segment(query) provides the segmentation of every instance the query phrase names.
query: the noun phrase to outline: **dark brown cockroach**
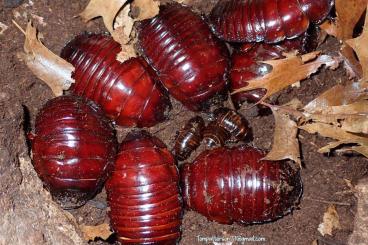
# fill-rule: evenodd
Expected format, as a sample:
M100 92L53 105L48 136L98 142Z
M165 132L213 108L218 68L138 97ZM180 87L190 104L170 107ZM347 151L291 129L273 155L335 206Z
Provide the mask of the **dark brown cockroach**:
M155 80L156 75L142 57L132 58L122 63L116 60L116 56L121 50L121 45L113 40L110 35L85 33L76 37L64 47L60 56L75 66L73 77L75 81L70 90L74 94L86 97L101 105L107 115L115 121L119 126L125 126L150 127L164 120L165 114L170 106L169 98L159 89L159 85Z
M160 79L171 95L182 103L188 108L196 111L202 109L203 103L224 89L226 84L226 75L229 62L228 55L228 51L224 43L220 42L211 32L210 28L202 18L198 16L189 8L176 3L172 3L161 7L159 15L152 19L143 21L138 28L138 46L146 60L154 67Z
M231 134L223 127L219 126L217 122L215 121L209 123L204 130L203 135L204 141L206 145L208 148L212 148L222 146L224 146L227 141L231 139Z
M112 228L117 233L119 241L124 244L175 244L180 237L180 229L182 214L182 201L179 192L179 177L174 158L163 143L158 138L154 137L143 131L129 134L122 143L115 164L113 172L106 185L108 204L110 208L109 215Z
M311 27L308 31L300 37L292 40L288 40L275 44L256 43L250 44L242 44L239 49L234 52L232 56L232 66L230 72L230 91L233 92L238 89L248 86L248 81L265 75L272 71L272 66L261 62L261 61L285 58L284 53L295 51L299 52L301 54L315 50L317 46L319 32L316 27ZM250 91L233 94L231 97L235 107L240 107L240 105L246 101L250 103L256 103L267 93L263 88Z
M268 43L274 43L279 42L285 39L291 39L300 35L306 31L311 23L319 23L325 19L329 13L334 3L334 0L267 0L220 0L212 11L209 18L211 27L216 35L222 39L231 42L259 42L264 41Z
M112 125L108 119L104 116L103 112L94 102L75 96L62 96L51 100L41 109L37 116L35 126L35 134L29 135L32 145L33 161L35 169L45 186L51 193L54 199L65 209L74 208L82 205L91 198L100 190L110 171L114 161L117 149L117 143Z
M248 224L261 223L274 220L290 213L294 206L298 203L302 193L302 184L299 172L285 162L274 162L261 160L265 155L258 150L250 147L242 146L234 148L219 148L201 153L192 164L186 164L182 167L181 176L182 191L185 204L188 209L194 210L205 216L210 220L225 224L231 224L235 222L243 224Z
M249 129L248 127L248 123L244 117L235 111L227 108L218 108L213 112L216 124L224 129L234 138L235 138L235 141L239 141L243 140L247 133Z
M188 158L191 154L200 144L203 138L203 131L205 124L203 118L199 116L196 116L188 121L182 129L178 133L177 137L175 141L174 150L174 155L178 160L182 161Z

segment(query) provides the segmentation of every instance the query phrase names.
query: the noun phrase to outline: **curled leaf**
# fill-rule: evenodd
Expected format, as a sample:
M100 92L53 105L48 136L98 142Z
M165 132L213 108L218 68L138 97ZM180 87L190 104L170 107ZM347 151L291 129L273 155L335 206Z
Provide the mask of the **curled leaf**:
M304 111L311 113L320 113L325 110L328 110L328 107L335 106L345 105L353 103L359 100L366 99L368 98L368 84L353 82L345 86L341 85L337 85L328 90L315 99L309 103L304 107Z
M318 152L323 153L328 153L333 149L341 145L346 144L355 144L358 148L360 153L364 152L368 152L368 138L357 135L346 131L340 127L324 123L316 122L312 122L314 123L309 123L298 127L312 134L317 133L324 137L325 137L337 140L330 143L326 146L318 150ZM355 147L348 149L355 150ZM364 156L368 157L367 155Z
M290 116L280 111L275 108L271 108L275 119L275 128L273 144L272 150L270 151L264 159L267 160L279 160L290 159L294 161L301 167L300 152L299 147L299 143L297 139L298 128L296 122L291 119Z
M368 48L367 50L368 42L368 10L367 12L364 27L362 34L358 37L353 39L346 40L346 43L354 49L358 57L363 70L363 76L362 81L364 82L368 82Z
M78 15L86 22L94 18L101 16L106 27L110 33L113 31L115 17L116 17L119 11L124 5L127 1L128 0L108 0L110 1L102 0L91 0L85 9Z
M63 90L67 90L71 85L75 81L72 78L72 73L74 69L73 65L72 65L49 50L42 44L38 37L36 28L29 21L25 34L25 38L24 49L25 53L20 53L19 58L23 60L29 68L37 77L45 82L52 90L55 96L59 96L63 94Z

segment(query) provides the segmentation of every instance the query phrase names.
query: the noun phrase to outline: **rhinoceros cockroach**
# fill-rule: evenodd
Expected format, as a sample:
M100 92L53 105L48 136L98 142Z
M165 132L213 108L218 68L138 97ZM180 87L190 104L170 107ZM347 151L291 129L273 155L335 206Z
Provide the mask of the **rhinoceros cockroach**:
M129 133L122 143L115 164L114 169L111 176L106 183L106 187L108 199L108 204L110 208L109 215L112 228L117 234L119 241L125 244L174 244L180 237L180 231L182 212L182 202L179 193L179 177L177 168L173 157L164 144L157 138L151 136L144 131Z
M211 26L215 34L222 39L231 42L259 42L264 41L270 43L274 43L279 42L285 39L289 39L297 37L306 31L311 23L318 23L324 20L330 12L334 2L333 0L241 0L220 0L212 11L209 17Z
M38 114L35 123L35 133L29 135L32 145L33 161L35 169L47 189L49 189L54 199L65 209L78 207L82 205L91 198L99 191L107 177L114 161L117 149L117 143L112 125L108 119L104 116L103 112L94 102L75 96L61 96L47 102Z
M274 220L288 214L299 201L302 191L302 183L299 171L295 170L287 162L274 162L261 160L265 155L258 150L250 147L242 146L230 149L221 147L201 153L191 165L190 163L183 165L181 173L181 180L183 196L185 204L188 209L194 210L205 216L210 220L225 224L231 224L235 222L243 224L248 224L261 223Z
M210 28L202 18L198 16L189 8L176 3L172 3L161 7L159 15L152 19L143 21L138 28L138 45L141 52L148 62L153 66L162 82L172 96L181 102L188 108L192 110L201 110L203 103L224 89L226 82L226 74L229 62L228 55L228 51L225 45L218 40L211 32Z
M154 71L148 65L142 57L132 58L122 63L116 60L116 56L121 50L121 45L113 40L111 36L103 34L96 34L84 33L76 37L65 46L61 53L61 57L65 59L75 67L75 71L73 75L75 81L70 90L74 94L86 97L101 105L107 115L115 121L118 125L125 126L150 127L164 120L166 112L170 105L169 99L160 89L155 77Z

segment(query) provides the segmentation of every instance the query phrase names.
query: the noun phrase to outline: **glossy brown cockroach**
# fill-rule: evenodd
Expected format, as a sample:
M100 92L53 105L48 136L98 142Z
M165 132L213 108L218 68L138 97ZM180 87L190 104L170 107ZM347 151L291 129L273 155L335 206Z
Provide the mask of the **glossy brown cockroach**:
M142 127L150 127L164 120L165 114L170 106L169 100L166 94L160 90L154 71L148 65L142 57L132 58L122 63L116 60L116 56L121 50L121 45L113 40L111 36L103 34L95 34L85 33L76 37L65 46L61 53L61 57L74 65L75 69L73 76L75 82L69 90L74 94L86 97L101 105L107 115L115 121L118 125L129 127L133 126Z
M215 110L213 114L216 122L218 126L223 128L233 137L237 140L239 141L243 140L247 133L249 129L248 127L248 123L244 117L237 112L233 110L226 108L220 108Z
M108 204L110 208L109 215L112 228L117 233L119 241L125 244L175 244L180 237L180 230L182 214L182 201L179 192L179 177L174 158L162 141L155 137L153 137L144 131L129 133L122 143L115 164L111 177L107 180L106 187L108 200Z
M187 159L191 154L200 144L203 138L203 131L205 124L203 118L199 116L196 116L188 121L182 129L178 133L177 137L175 141L174 150L174 154L177 159L181 161Z
M235 111L227 108L217 108L212 114L211 123L205 128L204 133L204 139L206 143L207 147L211 147L222 146L227 142L233 142L242 141L245 137L249 130L248 123L245 118Z
M220 0L212 11L209 17L212 29L217 36L222 39L231 42L259 42L264 41L270 43L274 43L279 42L285 39L291 39L300 35L306 31L311 23L319 23L325 19L329 13L334 3L334 0L284 0L280 1L276 0Z
M212 148L225 145L226 142L231 138L231 134L224 128L218 125L219 124L215 121L209 123L204 130L203 135L204 141L206 145L208 148Z
M185 105L189 109L197 111L202 109L204 103L215 95L219 93L225 88L226 82L226 75L229 62L228 51L224 43L220 42L211 32L210 28L203 19L188 8L177 3L172 3L160 7L160 13L152 19L143 21L138 28L138 46L146 60L154 67L160 79L171 95Z
M274 162L261 160L265 155L258 150L250 147L242 146L234 148L219 148L201 153L192 164L186 164L182 167L181 176L182 191L185 204L187 208L196 211L205 216L210 220L216 221L223 224L231 224L235 222L243 224L248 224L261 223L274 220L288 214L299 201L302 191L302 184L300 175L298 171L285 162Z
M110 171L114 161L117 149L117 143L112 125L108 119L104 116L103 112L94 102L75 96L61 96L47 102L46 104L37 115L34 134L28 134L32 144L33 161L35 169L45 186L51 193L53 197L62 207L66 209L79 207L91 198L100 190Z

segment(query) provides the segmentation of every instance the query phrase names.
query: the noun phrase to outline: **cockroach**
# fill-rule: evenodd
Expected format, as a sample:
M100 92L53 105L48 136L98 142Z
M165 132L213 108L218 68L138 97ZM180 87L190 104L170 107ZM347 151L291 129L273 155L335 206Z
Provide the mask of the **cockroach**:
M148 62L156 71L160 79L171 95L182 103L191 110L197 111L203 109L203 103L215 95L220 93L225 88L227 71L229 62L229 58L228 51L224 43L221 42L212 34L210 29L202 17L198 16L189 8L176 3L172 3L161 7L159 15L152 19L141 22L138 28L138 43L139 49Z
M265 75L273 70L271 66L261 61L285 58L284 53L295 51L302 54L312 51L317 47L318 31L316 27L312 27L304 34L298 38L281 42L276 44L254 43L241 45L239 49L234 52L232 56L232 66L230 70L230 91L233 92L238 89L248 86L248 81ZM250 103L256 103L266 94L266 90L262 89L258 89L250 91L244 92L234 94L231 96L233 103L237 108L246 101Z
M163 142L144 131L130 133L122 143L115 164L111 177L107 181L106 185L108 204L110 208L109 215L112 228L117 234L119 241L125 244L174 244L180 237L180 229L182 214L182 200L179 194L179 176L173 155L169 151L166 147Z
M121 50L121 45L113 40L111 36L103 34L84 33L77 36L64 47L61 53L61 57L68 61L75 67L75 71L73 75L75 82L69 90L74 94L86 97L101 105L108 117L112 118L118 125L129 127L135 126L140 127L150 127L164 120L167 111L170 105L167 95L161 90L154 72L142 57L132 58L122 63L116 60L116 56Z
M213 9L209 17L210 21L210 25L214 33L221 39L231 42L259 42L264 41L268 43L276 43L286 39L291 39L300 35L306 31L311 23L317 24L324 20L328 15L334 3L334 0L285 0L281 1L273 0L220 0Z
M205 216L210 220L225 224L231 224L235 222L242 224L250 224L261 223L275 220L289 213L298 203L302 193L302 184L299 172L286 162L278 161L274 162L261 160L265 155L257 149L245 146L239 146L235 148L218 148L201 153L192 164L187 164L183 165L181 173L181 180L184 203L188 209L194 210Z
M222 146L224 146L227 141L230 140L231 136L230 132L229 132L223 127L219 126L217 122L215 121L216 122L211 122L207 125L205 129L204 128L203 136L205 143L208 148L212 148Z
M111 123L104 115L103 110L93 102L84 98L66 95L49 100L38 114L35 123L35 134L30 133L29 136L32 146L34 168L43 182L45 186L51 193L55 201L59 203L65 209L75 208L83 205L97 193L103 185L112 167L117 151L117 143L114 130Z
M174 155L178 160L182 161L188 158L191 154L200 144L203 138L203 131L205 124L203 118L199 116L190 119L180 131L179 131L175 141L174 150Z
M237 112L233 110L226 108L219 108L214 111L214 117L218 126L223 128L233 137L237 140L243 140L249 130L248 125L248 123L244 117Z

